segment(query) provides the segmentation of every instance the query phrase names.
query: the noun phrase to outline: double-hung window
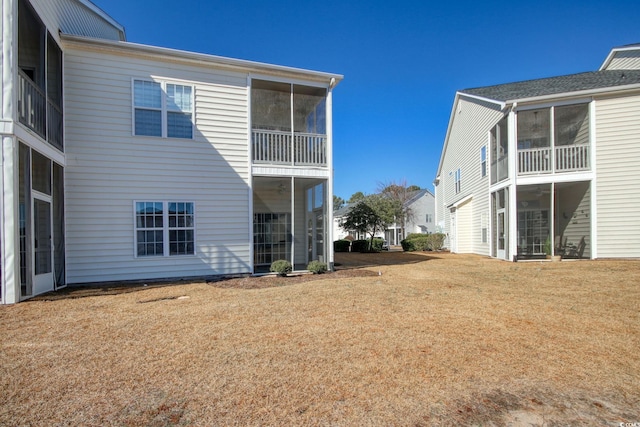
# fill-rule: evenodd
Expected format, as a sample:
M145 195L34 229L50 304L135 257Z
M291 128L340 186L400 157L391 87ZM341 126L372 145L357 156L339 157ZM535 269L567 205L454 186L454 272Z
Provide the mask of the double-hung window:
M485 177L487 174L487 154L486 145L481 147L481 151L480 155L481 159L481 177Z
M193 86L172 83L134 79L133 84L133 134L139 136L148 136L193 139Z
M194 202L143 201L135 203L135 253L136 257L160 256L191 255L195 254L195 235Z
M460 168L455 171L454 181L455 185L455 193L457 194L461 192L461 170Z

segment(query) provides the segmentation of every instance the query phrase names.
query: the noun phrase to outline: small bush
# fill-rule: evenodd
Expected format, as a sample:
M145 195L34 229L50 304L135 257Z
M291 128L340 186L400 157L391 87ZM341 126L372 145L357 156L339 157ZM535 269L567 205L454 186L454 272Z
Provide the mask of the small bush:
M351 249L352 252L368 252L369 245L369 241L367 240L356 240L352 242Z
M351 241L344 239L340 240L338 240L334 241L334 251L337 252L349 252L351 245Z
M372 252L381 252L383 249L384 239L375 237L377 238L375 238L373 239L371 248Z
M270 271L273 272L277 273L281 276L285 276L292 271L292 266L290 262L286 260L277 260L272 263L270 267Z
M310 262L307 266L307 270L314 274L322 274L326 272L327 270L327 264L324 263L316 260Z
M438 251L442 249L446 235L442 233L424 234L411 233L401 243L404 251Z

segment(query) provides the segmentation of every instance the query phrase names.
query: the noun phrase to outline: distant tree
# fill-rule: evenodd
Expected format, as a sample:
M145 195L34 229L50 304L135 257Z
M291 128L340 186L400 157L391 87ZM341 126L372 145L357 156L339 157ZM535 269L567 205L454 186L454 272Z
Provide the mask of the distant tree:
M374 194L366 197L353 206L345 216L342 225L344 229L353 230L370 235L369 250L371 250L373 238L378 231L383 231L393 222L394 214L396 209L395 202L388 198L378 194Z
M334 195L333 196L333 209L334 211L344 207L345 203L346 203L345 200L338 196Z
M408 203L411 199L417 190L421 188L415 185L408 186L405 180L402 180L397 182L393 181L378 184L378 190L380 194L393 201L394 210L393 214L395 218L394 222L404 229L406 222L410 221L413 218L414 214Z
M366 198L365 194L359 191L358 191L351 196L347 203L351 204L355 204L365 199Z

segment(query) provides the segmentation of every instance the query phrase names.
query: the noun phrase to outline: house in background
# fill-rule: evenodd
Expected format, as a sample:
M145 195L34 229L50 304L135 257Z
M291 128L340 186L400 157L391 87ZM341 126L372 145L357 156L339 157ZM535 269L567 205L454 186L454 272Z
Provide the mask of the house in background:
M382 238L390 245L400 245L400 243L409 233L417 233L426 234L436 232L435 221L435 197L429 190L423 189L412 193L405 203L405 206L410 213L405 219L404 226L400 222L392 223L386 230L382 230L375 236ZM333 212L334 219L333 222L334 226L333 235L336 240L351 236L357 239L366 239L371 237L353 230L345 230L342 226L342 222L345 216L349 211L351 205L347 205Z
M12 303L72 284L129 280L146 280L259 272L276 259L286 259L302 270L310 260L333 262L332 241L332 92L341 75L187 52L127 42L123 27L88 0L3 0L0 127L2 146L0 258L2 303Z
M640 257L640 221L636 215L640 208L640 44L613 48L598 71L464 90L456 94L435 182L436 220L448 235L447 245L452 252L481 254L508 260L544 257L547 241L550 252L568 258Z
M435 197L429 190L423 189L417 191L410 196L405 205L410 214L404 220L404 224L399 221L389 226L385 232L385 240L391 245L399 245L404 238L411 233L426 234L432 233L436 231L434 218L435 210Z

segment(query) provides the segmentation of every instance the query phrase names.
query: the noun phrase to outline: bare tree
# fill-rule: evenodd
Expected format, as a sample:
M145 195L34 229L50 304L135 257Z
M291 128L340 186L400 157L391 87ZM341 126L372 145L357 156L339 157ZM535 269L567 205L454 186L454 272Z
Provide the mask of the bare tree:
M414 185L408 186L406 180L403 179L399 181L394 181L380 182L377 189L378 193L392 200L396 209L394 213L395 217L395 221L401 228L404 231L406 223L414 219L414 213L408 202L411 200L420 187Z

